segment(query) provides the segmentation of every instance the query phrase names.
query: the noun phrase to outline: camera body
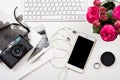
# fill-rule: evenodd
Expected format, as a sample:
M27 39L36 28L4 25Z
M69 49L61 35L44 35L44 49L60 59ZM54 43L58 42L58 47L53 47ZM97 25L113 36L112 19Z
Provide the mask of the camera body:
M29 52L31 48L32 50L32 45L26 40L25 40L23 36L19 35L16 39L9 44L2 52L0 55L1 60L7 65L10 69L14 67L17 62L21 60L22 57L26 54L27 54L28 50Z

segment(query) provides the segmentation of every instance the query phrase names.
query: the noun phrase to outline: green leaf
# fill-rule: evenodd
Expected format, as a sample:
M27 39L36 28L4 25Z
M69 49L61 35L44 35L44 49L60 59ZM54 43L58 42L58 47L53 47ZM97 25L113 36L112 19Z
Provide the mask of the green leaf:
M99 33L101 29L101 27L95 28L93 25L93 33L95 33L99 34Z
M108 17L108 19L112 19L112 15L110 13L106 13Z
M113 10L115 7L115 3L113 2L108 2L102 5L103 6L108 10L106 11L110 10Z

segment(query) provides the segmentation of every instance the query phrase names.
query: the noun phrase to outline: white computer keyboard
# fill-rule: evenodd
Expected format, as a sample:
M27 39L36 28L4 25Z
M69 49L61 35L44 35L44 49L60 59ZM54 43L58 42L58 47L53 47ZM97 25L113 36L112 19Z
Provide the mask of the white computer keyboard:
M85 4L86 6L85 1L87 0L24 0L24 21L84 21L85 19Z

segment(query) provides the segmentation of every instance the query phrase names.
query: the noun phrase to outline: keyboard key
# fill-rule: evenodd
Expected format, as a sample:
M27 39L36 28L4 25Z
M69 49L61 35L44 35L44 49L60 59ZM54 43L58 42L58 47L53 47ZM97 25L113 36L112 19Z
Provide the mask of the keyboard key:
M33 15L36 15L36 12L33 12Z
M65 7L66 12L69 8L67 7Z
M28 15L28 12L24 12L24 15Z
M60 9L60 7L57 7L56 10L59 11Z
M83 9L80 7L77 8L78 12L79 11Z
M57 8L58 4L58 3L56 3L55 5Z
M54 7L53 6L52 11L55 11L57 9Z
M71 16L72 19L75 19L75 16Z
M29 3L29 7L32 7L33 4L31 3Z
M44 15L45 13L46 12L41 12L41 15Z
M49 0L44 0L47 2L49 2Z
M28 2L32 2L32 0L28 0Z
M34 2L33 7L36 7L38 5L35 3Z
M49 7L48 10L49 11L53 10Z
M76 4L74 3L72 3L72 6L76 6Z
M29 16L28 19L31 20L32 18L32 16Z
M45 8L42 10L47 11L47 7L43 7Z
M62 13L62 11L59 11L59 15L63 14Z
M39 10L40 11L42 11L44 9L40 7Z
M49 15L50 13L51 12L46 12L46 15Z
M53 15L54 13L55 12L50 12L50 15Z
M37 12L37 15L40 15L40 12Z
M40 2L40 0L37 0L37 2Z
M27 3L26 2L25 7L28 7L29 4Z
M39 16L37 16L37 20L40 20L42 18Z
M25 15L24 18L26 21L28 18L28 16Z
M69 7L69 10L72 11L73 9L73 7Z
M42 19L61 19L63 17L59 16L41 16Z
M38 6L39 8L41 5L41 3L39 3Z
M70 16L67 16L67 19L70 19Z
M69 11L67 11L68 16L70 14L72 13Z
M54 12L54 15L57 15L58 13L59 12Z
M29 11L29 8L27 7L26 6L25 11Z
M83 14L85 13L81 11L76 11L76 14L80 14L78 15Z
M31 11L34 11L34 7L31 7Z
M59 7L60 5L62 8L63 3L59 3Z
M24 0L24 2L28 2L28 0Z
M36 2L36 0L33 0L33 2Z
M73 7L73 10L76 11L77 9L77 7Z
M66 0L62 0L62 2L66 2Z
M64 9L64 7L61 7L61 11L65 10Z
M41 2L44 2L46 0L41 0Z
M67 2L66 4L65 2L63 6L67 6Z
M68 16L63 16L63 19L66 19L67 17Z
M71 6L72 4L73 3L68 3L68 6Z
M36 20L36 16L33 16L33 20Z
M63 0L58 0L58 2L61 2Z
M63 11L63 14L67 14L67 11Z
M54 3L51 3L51 7L55 6L54 5Z
M75 13L76 12L72 11L71 14L74 15Z
M48 2L53 2L55 0L51 0Z
M30 15L32 15L32 12L27 13Z

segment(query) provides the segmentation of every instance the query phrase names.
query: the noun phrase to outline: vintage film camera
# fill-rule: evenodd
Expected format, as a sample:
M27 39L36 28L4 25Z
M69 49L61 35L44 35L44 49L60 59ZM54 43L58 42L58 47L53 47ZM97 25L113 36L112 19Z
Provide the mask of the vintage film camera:
M5 51L4 49L0 56L1 60L10 68L11 68L25 55L32 47L29 42L24 39L24 37L20 35L20 36L17 37L16 40L12 41L5 49Z

